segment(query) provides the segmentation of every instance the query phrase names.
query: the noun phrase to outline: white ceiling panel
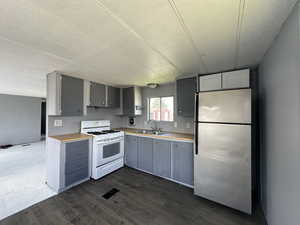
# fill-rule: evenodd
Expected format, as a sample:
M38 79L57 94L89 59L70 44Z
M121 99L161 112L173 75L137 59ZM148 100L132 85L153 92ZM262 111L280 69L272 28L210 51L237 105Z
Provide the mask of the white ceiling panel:
M259 63L269 47L271 43L279 32L283 22L284 22L294 6L297 0L270 0L266 1L256 0L247 0L245 6L245 12L244 19L242 27L240 49L238 60L238 66L255 65Z
M204 59L208 72L213 72L233 68L234 63L236 39L237 17L238 19L239 0L207 0L203 1L187 0L174 0L183 18L200 53L203 54Z
M204 71L199 62L199 58L183 31L173 10L170 6L170 3L166 0L151 0L153 1L145 0L127 0L125 4L123 0L97 0L103 3L107 8L124 20L128 25L145 39L145 41L155 48L171 62L177 66L179 71L186 74Z
M24 46L6 39L0 38L0 60L1 64L0 69L0 93L44 97L46 96L46 78L45 74L49 73L55 70L63 69L68 62L58 57Z
M46 93L46 74L54 70L58 70L79 77L108 84L121 85L144 85L149 82L169 82L180 76L187 74L213 72L258 64L293 7L296 0L164 0L87 0L83 1L77 0L2 0L0 11L0 57L1 61L0 74L0 93L18 94L44 97Z

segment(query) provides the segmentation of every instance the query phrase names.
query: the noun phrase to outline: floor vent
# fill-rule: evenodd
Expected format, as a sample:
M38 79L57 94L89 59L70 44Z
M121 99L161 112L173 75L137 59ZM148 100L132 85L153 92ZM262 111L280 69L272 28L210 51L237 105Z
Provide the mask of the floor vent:
M119 190L115 188L112 188L112 189L103 195L102 196L103 198L108 199L110 198L118 192L119 192Z

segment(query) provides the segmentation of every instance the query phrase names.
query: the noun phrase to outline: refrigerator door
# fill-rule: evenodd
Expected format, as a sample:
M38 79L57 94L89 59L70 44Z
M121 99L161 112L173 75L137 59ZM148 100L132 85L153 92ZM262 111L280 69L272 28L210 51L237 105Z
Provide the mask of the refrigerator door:
M200 92L199 94L198 117L198 121L203 122L231 123L251 124L251 89L239 89L237 90L230 90L210 92Z
M197 195L222 204L235 209L251 214L252 209L251 184L251 125L222 124L200 123L198 125L199 132L198 135L198 149L199 153L194 155L194 193Z

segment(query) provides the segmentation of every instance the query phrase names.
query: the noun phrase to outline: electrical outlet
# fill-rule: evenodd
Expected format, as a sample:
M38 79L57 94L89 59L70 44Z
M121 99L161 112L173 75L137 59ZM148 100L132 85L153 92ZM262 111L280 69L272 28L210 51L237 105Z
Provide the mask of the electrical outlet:
M62 125L62 120L54 120L54 127L62 127L63 123Z
M177 125L177 121L174 122L174 127L177 128L178 124Z
M187 129L191 128L191 125L188 121L186 124L186 128L189 128Z

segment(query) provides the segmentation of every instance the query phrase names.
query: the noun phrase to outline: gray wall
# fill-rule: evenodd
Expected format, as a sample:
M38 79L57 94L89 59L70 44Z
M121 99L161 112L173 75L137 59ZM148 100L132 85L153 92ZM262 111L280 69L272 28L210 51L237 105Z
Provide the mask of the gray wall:
M168 122L160 121L162 122L157 122L157 125L161 128L166 131L169 131L185 133L193 133L194 128L193 127L193 118L186 118L178 116L177 117L177 112L176 107L177 109L176 96L176 83L174 82L172 83L164 84L154 89L148 88L146 87L142 88L143 104L143 115L141 116L137 116L136 119L136 124L135 128L144 129L150 129L152 125L153 127L153 122L152 122L145 124L145 121L147 121L147 98L152 97L174 96L174 101L175 99L174 106L174 119L177 123L177 128L174 127L174 122ZM123 121L122 126L125 127L130 127L128 124L128 117L123 117ZM189 124L190 128L186 128Z
M34 142L39 141L41 137L41 98L20 96L0 94L0 145L13 144L20 144Z
M92 108L88 108L87 114L86 116L78 117L67 117L49 116L48 119L48 136L55 135L67 134L72 133L76 133L80 132L80 124L82 120L110 120L111 122L111 127L113 128L117 128L121 126L122 122L122 118L119 116L115 116L119 111L119 109L107 109L97 108L99 109ZM63 127L54 127L54 120L57 120L56 119L60 120L61 119L63 123Z
M296 5L294 10L284 25L279 35L266 55L260 67L259 84L260 82L260 112L261 134L262 172L262 205L269 225L298 225L300 220L300 149L300 59L299 55L300 51L299 30L299 5Z

